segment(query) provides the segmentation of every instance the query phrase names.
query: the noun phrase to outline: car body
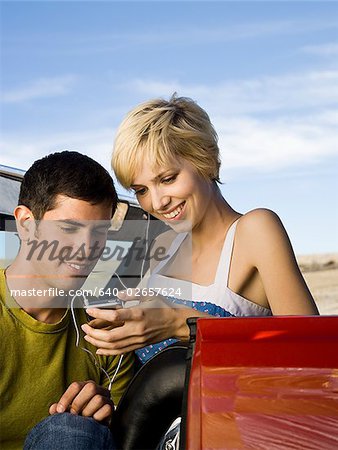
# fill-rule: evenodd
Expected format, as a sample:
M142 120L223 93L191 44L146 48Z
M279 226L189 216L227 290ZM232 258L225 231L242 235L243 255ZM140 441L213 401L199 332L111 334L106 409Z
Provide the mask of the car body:
M300 316L276 317L207 319L190 320L191 337L186 388L187 392L183 416L183 430L181 450L209 449L230 450L334 450L338 448L338 316Z

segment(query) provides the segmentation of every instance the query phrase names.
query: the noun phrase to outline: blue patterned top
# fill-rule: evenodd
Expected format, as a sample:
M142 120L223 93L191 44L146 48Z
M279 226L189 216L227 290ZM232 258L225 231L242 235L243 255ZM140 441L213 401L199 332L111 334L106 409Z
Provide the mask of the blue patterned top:
M220 306L214 304L210 302L198 301L183 300L170 297L165 298L173 304L181 304L199 311L207 313L215 317L232 317L234 316ZM178 341L176 340L178 339L170 338L165 340L158 343L152 344L135 351L135 352L142 364L143 364L156 354L165 348Z

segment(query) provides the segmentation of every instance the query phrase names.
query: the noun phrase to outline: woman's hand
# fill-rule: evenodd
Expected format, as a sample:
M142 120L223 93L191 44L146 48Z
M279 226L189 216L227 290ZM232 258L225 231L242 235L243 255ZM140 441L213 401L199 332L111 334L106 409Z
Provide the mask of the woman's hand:
M138 297L121 293L120 298L126 302L140 300L139 305L116 310L98 309L88 309L87 313L96 319L88 324L82 325L82 330L87 334L83 338L98 348L97 354L104 355L115 355L120 354L140 348L151 343L157 342L172 337L176 337L180 339L188 339L189 335L189 330L186 324L186 318L202 314L192 309L175 305L175 307L170 306L162 296L150 296ZM98 324L110 322L110 326L104 329Z
M88 380L90 381L78 382L73 382L61 397L58 402L51 405L49 410L49 414L63 413L67 411L73 414L80 415L87 417L93 417L96 421L108 422L111 418L114 408L114 404L110 397L110 392L106 389L98 385L94 381Z

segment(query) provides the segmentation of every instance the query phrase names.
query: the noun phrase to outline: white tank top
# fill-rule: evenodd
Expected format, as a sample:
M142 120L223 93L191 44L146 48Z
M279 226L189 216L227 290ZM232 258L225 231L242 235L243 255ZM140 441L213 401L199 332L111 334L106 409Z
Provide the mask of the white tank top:
M220 257L214 282L207 286L201 285L184 280L177 279L166 276L160 273L163 268L175 254L189 233L181 233L176 236L168 250L168 257L160 262L154 269L148 280L148 287L155 287L160 289L164 292L168 292L173 297L183 300L198 302L209 302L221 307L232 315L237 316L267 316L272 314L270 309L263 307L252 302L231 290L228 286L229 272L233 248L235 232L238 221L238 218L230 227L226 235ZM181 296L174 295L179 289L181 293Z

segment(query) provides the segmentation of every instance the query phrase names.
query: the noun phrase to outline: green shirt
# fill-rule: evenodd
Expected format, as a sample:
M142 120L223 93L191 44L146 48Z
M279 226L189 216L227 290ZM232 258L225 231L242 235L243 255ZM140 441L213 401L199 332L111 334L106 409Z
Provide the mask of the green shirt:
M49 408L51 404L57 402L71 383L77 381L92 380L104 387L108 387L109 381L102 371L95 364L91 356L80 348L84 347L90 350L104 370L112 377L117 366L120 356L107 357L95 355L96 348L81 338L79 348L75 346L76 338L76 332L69 310L58 323L50 324L38 321L32 317L19 307L7 307L9 300L11 305L16 301L9 297L5 279L4 270L0 268L0 345L1 350L0 365L0 449L22 449L25 438L30 429L43 419L49 415ZM133 354L126 354L113 384L111 392L115 405L119 401L133 374ZM86 322L86 317L84 309L75 309L78 326Z

